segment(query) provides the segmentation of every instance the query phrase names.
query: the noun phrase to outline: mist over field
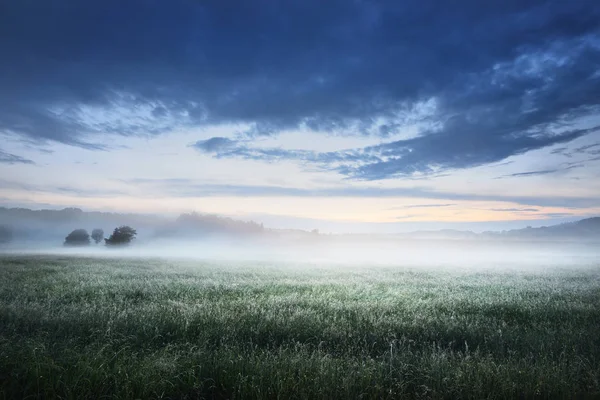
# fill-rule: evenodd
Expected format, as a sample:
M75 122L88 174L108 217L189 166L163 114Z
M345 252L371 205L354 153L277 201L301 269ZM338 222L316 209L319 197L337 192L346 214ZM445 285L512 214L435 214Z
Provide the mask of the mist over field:
M117 249L107 249L102 246L91 246L87 248L71 248L51 245L14 248L3 250L14 254L43 254L73 256L87 256L117 258L156 257L170 259L190 259L210 261L222 261L251 262L262 261L300 264L343 265L353 265L413 267L428 269L437 268L441 269L454 268L460 270L492 270L544 269L560 266L591 264L597 262L600 256L598 246L593 244L521 243L466 243L459 241L443 241L409 240L398 243L369 243L359 242L343 243L332 241L305 243L295 243L289 240L265 241L245 241L208 238L187 243L163 241L150 242L145 244L138 243L127 248Z
M85 212L77 209L34 211L22 209L0 209L4 224L13 232L12 237L0 246L0 251L18 253L119 257L154 257L226 261L275 261L300 263L335 264L397 265L427 268L436 267L468 269L521 268L545 268L551 265L563 265L593 262L599 257L600 219L595 218L573 223L544 228L482 233L478 234L467 231L421 231L394 235L376 234L327 234L314 231L270 229L259 223L193 213L170 218L147 215ZM110 235L111 228L131 224L137 231L137 237L127 247L107 248L102 239L100 243L73 247L63 246L64 238L71 230L84 227L104 227L105 236Z
M281 269L297 268L302 269L309 265L341 268L374 267L415 268L420 270L501 272L514 271L541 271L578 266L593 266L600 258L600 219L596 218L544 228L478 233L463 231L422 231L392 235L380 234L328 234L315 231L270 229L259 223L194 213L172 218L147 215L87 212L77 209L35 211L0 208L4 227L10 227L11 237L0 245L0 252L11 254L32 254L75 257L98 257L128 260L139 258L154 258L232 263L256 262L279 263ZM64 246L65 236L74 229L85 227L91 232L91 228L104 227L105 237L110 236L111 228L130 223L137 231L137 236L129 245L121 247L107 247L103 241L82 246Z

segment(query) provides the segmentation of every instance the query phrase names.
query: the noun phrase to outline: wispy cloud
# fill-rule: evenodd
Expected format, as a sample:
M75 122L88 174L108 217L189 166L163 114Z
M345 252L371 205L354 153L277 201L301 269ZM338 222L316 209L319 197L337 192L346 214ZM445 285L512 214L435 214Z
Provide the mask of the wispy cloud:
M11 164L33 164L35 163L31 160L27 159L20 156L8 153L5 152L0 150L0 163Z
M576 155L584 154L585 155L595 155L600 154L600 143L592 143L594 144L589 144L572 149L568 147L560 147L555 149L551 151L551 154L559 154L570 158Z
M398 216L394 218L397 220L403 220L416 218L424 216L420 214L410 214L408 215Z
M533 176L544 175L553 174L557 172L561 171L561 169L550 169L546 170L543 170L531 171L515 173L502 176L501 178L510 177L524 177Z
M489 210L491 211L502 212L537 212L540 210L536 208L493 208Z
M456 141L463 143L473 143L473 138L458 138L464 131L441 138L442 133L433 133L415 138L356 149L349 149L332 152L319 152L315 151L252 147L245 142L219 137L199 141L190 145L201 152L210 154L217 158L239 158L271 162L281 160L287 160L310 163L311 167L336 171L350 178L361 180L374 180L402 176L411 176L415 174L434 175L446 170L473 167L501 160L512 155L558 143L569 141L589 133L597 131L600 127L562 132L551 137L526 137L507 139L500 136L487 138L487 145L473 150L468 156L451 151L457 146ZM575 167L566 168L524 172L507 175L498 178L549 174ZM481 139L477 143L484 143Z
M599 147L600 147L600 143L593 143L595 144L591 144L579 147L574 150L574 152L579 153L583 153L594 154L592 153L596 150L592 150L590 153L590 149L595 149Z
M559 218L570 217L575 215L577 214L571 213L566 213L557 212L553 213L542 213L543 217L548 218Z
M88 198L92 197L97 198L101 198L117 196L128 195L128 192L120 190L105 188L94 189L68 186L59 186L35 184L0 179L0 185L4 188L21 190L30 193L34 193L38 192L43 193L51 193L71 195Z
M555 149L554 149L549 153L554 154L558 154L563 155L568 157L572 157L572 155L569 151L568 147L560 147Z
M542 170L530 171L514 173L505 175L495 178L496 179L500 179L514 177L527 177L534 176L547 175L554 174L582 167L582 165L578 164L568 164L564 167Z
M396 207L393 207L389 209L392 210L409 209L420 208L433 208L456 206L456 203L446 203L444 204L415 204Z
M120 181L133 185L138 185L142 189L175 197L213 197L218 196L229 197L347 197L370 198L413 198L452 201L489 201L510 202L523 205L543 207L568 207L583 208L600 206L600 198L596 197L562 196L527 196L472 193L444 192L431 187L421 186L397 188L363 187L350 186L333 188L304 188L280 186L248 185L232 185L208 183L189 180L134 179Z

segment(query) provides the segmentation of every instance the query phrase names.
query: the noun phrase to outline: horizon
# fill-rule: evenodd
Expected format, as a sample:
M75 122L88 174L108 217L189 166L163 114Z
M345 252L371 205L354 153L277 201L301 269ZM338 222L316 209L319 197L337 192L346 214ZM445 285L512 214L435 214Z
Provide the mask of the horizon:
M319 234L338 235L389 235L425 232L440 232L445 231L470 232L478 234L489 232L499 232L532 228L548 227L565 224L574 223L586 219L600 218L600 216L591 216L583 218L569 218L548 225L547 220L533 221L526 221L528 225L523 225L523 221L503 221L502 229L487 229L487 223L465 223L441 224L433 222L428 225L405 223L403 229L398 229L398 224L392 224L380 223L379 229L372 230L373 224L334 223L308 219L302 220L298 219L292 220L291 224L286 222L279 226L257 218L239 218L235 216L193 211L180 213L164 214L141 213L131 212L124 213L116 211L82 209L78 207L48 208L8 207L0 204L0 209L12 210L23 210L35 212L48 211L60 211L77 210L83 213L106 213L115 215L149 217L163 219L167 221L173 221L184 214L197 214L201 216L213 216L221 218L229 218L235 221L246 222L252 222L263 225L265 229L278 230L298 230L308 232L316 230Z
M464 3L447 9L428 2L306 2L283 5L260 2L229 8L215 2L87 2L83 4L66 0L59 5L11 1L4 5L0 18L4 38L0 45L5 62L0 65L0 206L59 209L69 207L110 212L171 215L194 211L259 222L277 229L318 229L323 232L387 233L445 229L493 231L553 225L600 215L600 26L600 9L592 0L573 3Z

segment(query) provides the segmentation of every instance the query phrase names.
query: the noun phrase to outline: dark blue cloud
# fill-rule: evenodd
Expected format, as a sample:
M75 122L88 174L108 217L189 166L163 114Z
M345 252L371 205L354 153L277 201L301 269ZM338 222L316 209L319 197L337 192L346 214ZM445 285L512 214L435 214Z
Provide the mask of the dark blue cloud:
M505 131L502 126L491 127L487 130L480 126L475 126L459 117L460 122L440 132L430 134L407 140L402 140L373 147L368 149L372 153L380 155L384 160L355 167L349 167L342 169L343 173L356 178L370 180L382 179L387 177L408 175L419 172L427 174L442 170L474 167L499 161L513 155L523 154L528 151L576 139L599 128L573 130L545 136L528 136L522 131Z
M236 146L236 142L230 139L222 137L215 137L205 140L199 141L192 145L199 150L209 153L217 153L225 151L232 148L232 147Z
M563 142L567 142L600 129L600 127L567 131L546 136L518 136L488 135L475 129L469 130L466 124L458 123L459 127L412 138L359 149L350 149L333 152L321 152L275 148L263 148L253 147L243 142L217 137L195 143L190 146L205 153L209 153L218 158L240 158L265 161L291 160L307 163L323 169L335 170L348 177L363 180L375 180L397 176L409 176L415 173L436 174L445 170L479 166L495 162L517 154ZM519 173L503 176L510 177L547 174L576 167L568 166L549 170Z
M205 150L217 156L299 159L304 162L319 162L348 176L370 180L486 164L552 144L564 143L589 132L571 124L579 117L597 112L600 104L600 50L600 6L596 0L564 1L520 0L464 1L454 4L428 0L387 1L307 0L280 3L266 0L241 1L232 6L223 1L159 0L54 1L6 0L0 6L0 132L14 133L32 142L54 141L98 149L102 133L129 135L156 134L184 125L193 126L227 123L249 124L250 128L239 133L245 138L276 134L283 129L302 127L342 134L364 134L388 137L416 118L424 127L420 137L406 141L393 141L374 148L351 150L340 156L290 152L222 152L211 143ZM419 116L411 112L427 101L433 101L434 108Z

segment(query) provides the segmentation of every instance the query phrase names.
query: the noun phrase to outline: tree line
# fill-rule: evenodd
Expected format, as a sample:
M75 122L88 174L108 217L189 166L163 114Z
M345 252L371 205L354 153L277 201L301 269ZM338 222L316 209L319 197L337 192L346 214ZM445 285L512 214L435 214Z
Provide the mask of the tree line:
M104 230L97 228L92 230L91 236L85 229L78 229L74 230L66 236L64 244L66 246L87 246L91 244L91 240L94 240L95 244L99 244L103 239L107 246L120 246L129 244L134 239L137 234L136 230L129 226L121 226L114 229L113 233L108 238L104 238Z

